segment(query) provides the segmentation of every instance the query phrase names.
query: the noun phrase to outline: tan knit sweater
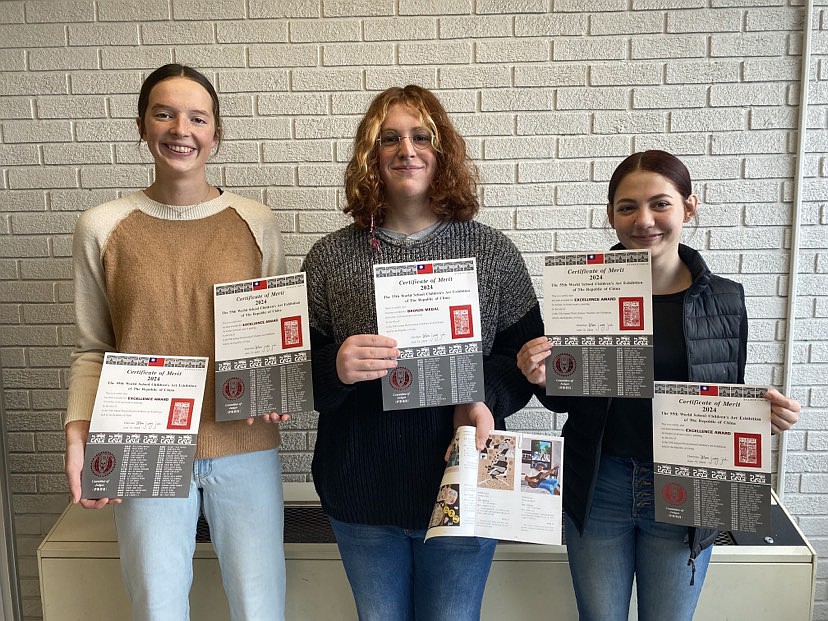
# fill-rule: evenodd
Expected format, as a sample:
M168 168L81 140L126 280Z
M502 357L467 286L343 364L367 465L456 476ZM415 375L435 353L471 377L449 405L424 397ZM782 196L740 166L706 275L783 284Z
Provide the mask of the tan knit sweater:
M270 276L286 271L280 230L270 210L265 205L228 192L206 203L188 207L162 205L148 198L141 191L85 211L76 224L73 243L76 328L76 346L72 355L66 421L90 420L104 353L109 351L165 355L208 356L210 360L198 438L197 459L279 447L278 426L240 421L215 423L213 284Z

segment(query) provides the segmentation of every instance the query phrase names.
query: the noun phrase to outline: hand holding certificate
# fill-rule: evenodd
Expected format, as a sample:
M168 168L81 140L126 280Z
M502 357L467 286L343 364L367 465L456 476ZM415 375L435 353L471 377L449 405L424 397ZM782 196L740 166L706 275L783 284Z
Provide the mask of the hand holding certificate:
M374 266L374 275L378 333L395 339L400 352L397 368L391 369L382 384L384 410L440 406L484 400L481 327L475 258L378 265Z
M601 253L551 255L546 257L543 275L544 289L544 321L547 333L553 345L552 354L547 360L546 377L548 395L625 397L652 397L653 355L652 282L649 252L620 250Z
M224 421L242 419L277 413L284 415L313 410L313 402L310 367L311 359L305 274L297 273L262 279L214 285L216 372L216 421Z
M158 497L188 497L208 363L207 357L169 357L112 353L106 353L104 360L90 425L81 480L83 498Z
M766 534L770 532L770 497L771 469L770 458L771 404L764 398L765 388L739 385L656 382L653 403L653 427L654 477L657 520L670 523Z

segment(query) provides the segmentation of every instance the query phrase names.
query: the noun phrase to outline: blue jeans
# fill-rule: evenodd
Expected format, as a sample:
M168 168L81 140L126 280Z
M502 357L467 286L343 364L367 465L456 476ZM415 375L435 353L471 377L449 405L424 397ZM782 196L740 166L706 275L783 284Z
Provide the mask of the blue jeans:
M497 540L471 537L440 537L424 542L425 530L409 530L392 526L378 526L346 523L330 518L345 569L354 597L360 621L479 621L483 594Z
M569 516L565 516L566 539L570 568L581 621L627 621L634 575L637 586L638 617L640 621L688 621L692 619L712 552L712 546L701 552L695 561L695 578L691 587L692 567L689 563L688 527L654 522L653 476L652 463L604 456L601 460L592 506L582 536Z
M189 593L193 578L192 559L195 548L195 532L201 504L210 527L211 538L220 564L222 579L233 621L280 620L284 618L285 569L283 536L284 510L280 457L277 449L195 460L189 498L130 498L114 506L123 578L132 605L134 621L186 621L189 617Z

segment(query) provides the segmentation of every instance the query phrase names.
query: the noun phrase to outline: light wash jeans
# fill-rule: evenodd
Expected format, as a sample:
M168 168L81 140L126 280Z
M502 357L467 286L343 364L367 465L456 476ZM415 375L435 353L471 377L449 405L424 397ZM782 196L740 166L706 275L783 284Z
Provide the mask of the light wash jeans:
M424 542L425 530L411 530L390 526L377 526L346 523L329 517L355 600L360 621L479 621L483 594L497 540L471 537L440 537Z
M593 502L584 533L580 535L573 521L565 515L566 539L570 568L581 621L627 621L634 575L636 580L638 615L639 621L688 621L692 619L711 556L712 546L701 552L695 561L695 576L691 587L692 567L689 563L688 527L655 522L654 511L652 462L602 456Z
M284 617L285 569L283 537L284 511L281 465L278 449L195 460L189 498L132 498L114 506L123 578L132 605L134 621L187 621L189 617L189 593L193 578L192 559L195 547L195 532L201 504L210 527L211 538L219 560L224 588L228 599L232 621L281 621Z

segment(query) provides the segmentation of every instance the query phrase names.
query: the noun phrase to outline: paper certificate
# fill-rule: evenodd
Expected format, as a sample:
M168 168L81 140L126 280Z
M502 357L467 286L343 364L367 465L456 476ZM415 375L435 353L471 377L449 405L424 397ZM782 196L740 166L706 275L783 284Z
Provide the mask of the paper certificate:
M461 426L457 431L425 539L436 536L478 536L522 542L560 545L562 533L563 455L563 438L492 430L483 451L477 451L475 444L475 427Z
M137 355L133 354L105 353L89 431L82 474L82 497L88 498L149 497L188 497L208 365L208 358Z
M546 360L547 395L625 397L652 397L653 357L652 283L649 251L621 251L584 254L556 254L545 257L543 276L545 330L553 345L551 356Z
M656 505L655 517L658 521L693 526L769 534L771 495L770 403L763 397L765 389L760 387L724 384L707 384L656 382L653 403L654 478Z
M216 379L215 392L217 421L237 420L269 413L292 414L313 410L313 398L306 280L304 272L261 279L214 285Z
M396 339L400 353L398 364L382 381L383 407L388 410L443 406L484 400L482 344L476 265L474 257L426 262L376 265L374 269L375 294L377 313L378 333Z

